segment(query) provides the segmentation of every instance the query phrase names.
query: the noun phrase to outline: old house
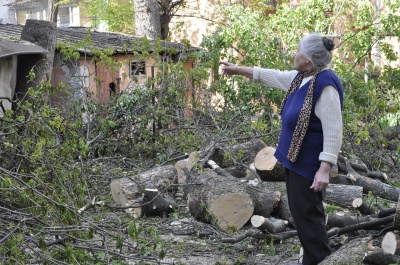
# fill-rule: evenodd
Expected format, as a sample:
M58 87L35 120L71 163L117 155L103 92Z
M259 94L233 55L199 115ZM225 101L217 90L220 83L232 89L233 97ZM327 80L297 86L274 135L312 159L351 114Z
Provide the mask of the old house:
M57 44L75 54L66 60L67 56L61 52L60 48L55 51L52 80L54 86L64 83L74 99L79 100L88 92L95 96L101 102L107 102L111 93L118 93L124 91L128 91L133 88L144 84L148 78L155 74L157 70L154 59L144 59L139 56L142 51L141 39L136 37L120 34L105 32L91 31L86 28L67 28L57 27ZM166 42L161 42L157 43L150 41L148 44L149 52L154 52L157 45L157 54L165 61L183 61L186 68L193 67L193 62L187 59L187 54L196 50L196 48L188 48L184 45L178 43ZM19 42L23 26L21 25L4 24L0 26L0 35L6 38Z

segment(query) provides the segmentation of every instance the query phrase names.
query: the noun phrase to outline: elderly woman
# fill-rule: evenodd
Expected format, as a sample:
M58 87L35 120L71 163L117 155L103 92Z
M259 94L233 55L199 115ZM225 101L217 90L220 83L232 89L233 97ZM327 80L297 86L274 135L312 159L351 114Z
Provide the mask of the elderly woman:
M336 75L328 66L331 61L334 44L333 40L317 34L310 34L303 37L298 44L294 60L294 71L286 71L238 66L221 60L223 75L241 75L249 78L264 85L286 91L280 110L282 118L282 129L275 156L285 168L286 176L286 184L290 210L294 220L299 238L304 250L302 265L316 265L331 253L325 226L325 217L323 205L323 191L328 186L331 167L336 164L342 141L342 122L343 88L340 81Z

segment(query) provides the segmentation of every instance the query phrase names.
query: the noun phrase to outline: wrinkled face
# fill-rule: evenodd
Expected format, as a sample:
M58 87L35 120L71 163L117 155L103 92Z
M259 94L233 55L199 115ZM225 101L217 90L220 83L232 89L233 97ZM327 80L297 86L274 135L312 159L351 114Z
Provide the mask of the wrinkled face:
M295 70L302 72L307 71L312 69L312 65L310 61L306 55L302 52L301 51L301 46L302 42L301 41L298 45L296 54L294 56L294 66Z

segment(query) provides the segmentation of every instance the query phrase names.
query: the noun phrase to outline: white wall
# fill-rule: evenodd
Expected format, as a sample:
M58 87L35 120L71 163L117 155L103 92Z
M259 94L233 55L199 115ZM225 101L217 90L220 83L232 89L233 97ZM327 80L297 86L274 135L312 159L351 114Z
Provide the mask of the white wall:
M16 24L15 19L14 17L10 17L9 8L9 7L4 5L8 4L12 2L16 2L13 0L0 0L0 23L5 24L7 23L12 24Z

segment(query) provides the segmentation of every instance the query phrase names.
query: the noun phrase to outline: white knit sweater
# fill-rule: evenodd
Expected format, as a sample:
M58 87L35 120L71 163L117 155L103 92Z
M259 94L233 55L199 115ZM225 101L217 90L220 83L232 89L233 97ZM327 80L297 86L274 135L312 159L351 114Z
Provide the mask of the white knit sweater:
M339 95L336 89L332 86L326 86L323 90L320 97L316 102L315 111L316 116L321 120L323 132L323 150L319 156L319 161L326 161L336 166L339 152L342 144L342 136L343 132L341 107ZM283 71L253 67L253 81L269 87L280 89L286 92L290 87L291 83L299 71ZM304 78L300 87L300 88L312 78L311 76Z

